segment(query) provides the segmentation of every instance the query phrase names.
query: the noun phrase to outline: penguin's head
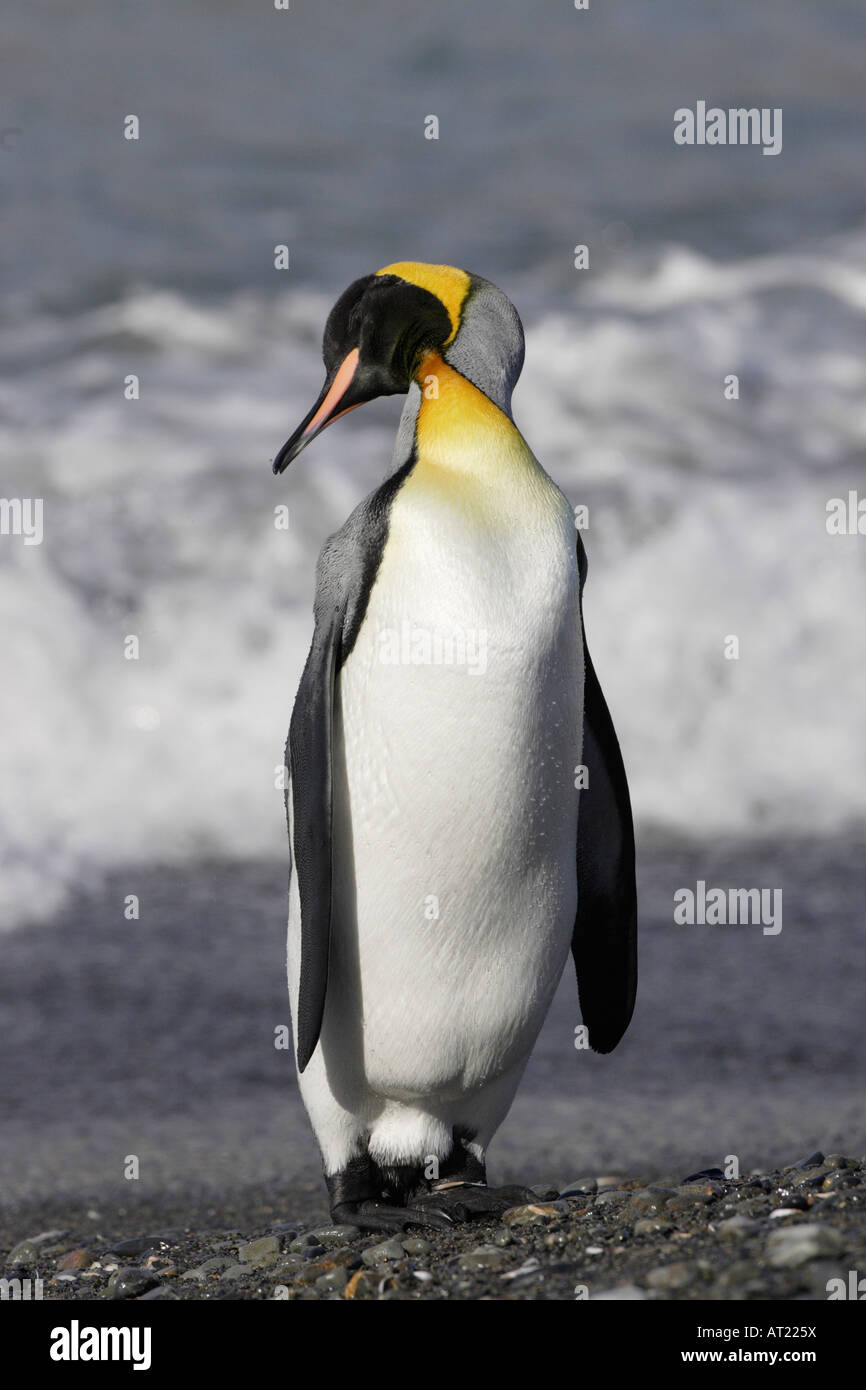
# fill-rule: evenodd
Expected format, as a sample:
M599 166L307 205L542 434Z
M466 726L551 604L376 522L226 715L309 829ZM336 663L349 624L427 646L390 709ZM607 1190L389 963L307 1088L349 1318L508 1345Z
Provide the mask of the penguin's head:
M486 280L450 266L401 261L351 283L330 312L324 332L323 353L327 379L311 410L275 457L273 471L281 474L307 444L333 421L375 397L408 393L427 351L435 350L506 412L510 409L510 394L523 363L523 332L517 312L503 293Z

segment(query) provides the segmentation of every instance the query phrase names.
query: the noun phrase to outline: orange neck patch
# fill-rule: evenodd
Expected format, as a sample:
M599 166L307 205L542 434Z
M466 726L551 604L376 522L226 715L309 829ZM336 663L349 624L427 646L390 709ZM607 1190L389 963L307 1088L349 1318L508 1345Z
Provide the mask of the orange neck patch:
M475 469L488 455L515 452L521 456L528 452L522 438L511 420L463 375L447 364L438 352L430 351L424 357L416 374L422 397L416 425L416 436L422 458L445 466Z

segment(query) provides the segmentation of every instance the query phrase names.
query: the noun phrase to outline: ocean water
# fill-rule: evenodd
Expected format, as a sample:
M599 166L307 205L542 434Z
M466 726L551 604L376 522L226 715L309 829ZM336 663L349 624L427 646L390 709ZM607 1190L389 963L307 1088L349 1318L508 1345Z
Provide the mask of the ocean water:
M537 456L574 503L589 506L586 620L594 657L622 742L640 832L701 837L854 833L866 824L866 538L827 534L826 502L866 488L866 191L862 182L864 11L853 3L730 4L710 15L685 1L590 8L448 0L412 15L394 0L246 12L238 5L94 0L74 11L51 1L13 5L4 36L0 167L4 236L0 402L1 495L45 499L42 544L0 536L0 625L5 659L0 704L0 925L10 928L57 913L71 893L118 866L285 855L282 795L276 784L294 691L310 639L314 560L324 540L385 474L401 402L378 402L332 428L278 481L269 463L321 386L320 334L329 306L351 279L398 258L450 261L495 280L517 304L527 331L526 367L514 399L515 418ZM673 110L699 100L784 108L784 149L678 149L672 141ZM128 112L142 121L138 143L121 138ZM290 270L273 270L273 247L289 244ZM573 269L574 244L590 245L590 269ZM440 140L423 139L427 114L440 115ZM124 378L139 375L140 400L124 400ZM727 374L739 375L739 400L724 399ZM728 636L739 637L739 660L724 657ZM274 526L279 505L289 506L289 529Z

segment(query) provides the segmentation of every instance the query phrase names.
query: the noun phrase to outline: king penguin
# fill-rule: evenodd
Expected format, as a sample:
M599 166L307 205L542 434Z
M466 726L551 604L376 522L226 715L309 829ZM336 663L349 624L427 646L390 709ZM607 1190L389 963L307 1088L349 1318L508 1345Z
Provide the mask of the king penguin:
M618 1044L633 1014L637 974L634 838L628 786L616 734L587 649L581 612L587 559L571 506L535 458L511 417L511 394L525 358L523 329L515 307L490 281L450 266L403 261L354 281L334 305L324 329L325 382L317 401L273 461L278 475L333 421L379 395L406 394L389 474L326 542L318 560L313 639L289 723L286 803L291 859L287 960L298 1082L322 1156L332 1218L368 1229L445 1228L534 1199L529 1188L487 1186L485 1151L509 1109L569 955L575 959L581 1013L591 1048L606 1054Z

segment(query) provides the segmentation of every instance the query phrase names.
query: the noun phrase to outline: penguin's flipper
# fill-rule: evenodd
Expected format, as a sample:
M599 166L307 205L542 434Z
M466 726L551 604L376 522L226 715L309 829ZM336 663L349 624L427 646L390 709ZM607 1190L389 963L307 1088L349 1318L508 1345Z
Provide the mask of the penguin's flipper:
M583 628L585 670L583 763L587 768L588 784L580 793L577 846L578 909L571 948L577 973L580 1008L592 1048L604 1054L613 1050L624 1034L633 1013L637 982L637 914L634 831L627 779L614 727L590 657ZM587 564L582 541L577 537L583 627L582 596Z
M325 614L318 613L312 644L292 712L288 748L294 828L292 856L297 877L301 910L301 962L297 1014L297 1061L299 1072L304 1070L318 1042L324 1012L331 933L332 853L333 714L344 610L338 605Z
M294 821L292 855L301 906L301 957L297 1017L297 1066L303 1073L317 1045L324 1015L332 926L333 736L335 699L340 668L350 654L362 622L386 542L390 504L414 464L414 451L377 491L362 502L324 546L317 565L314 636L292 712L287 753Z

